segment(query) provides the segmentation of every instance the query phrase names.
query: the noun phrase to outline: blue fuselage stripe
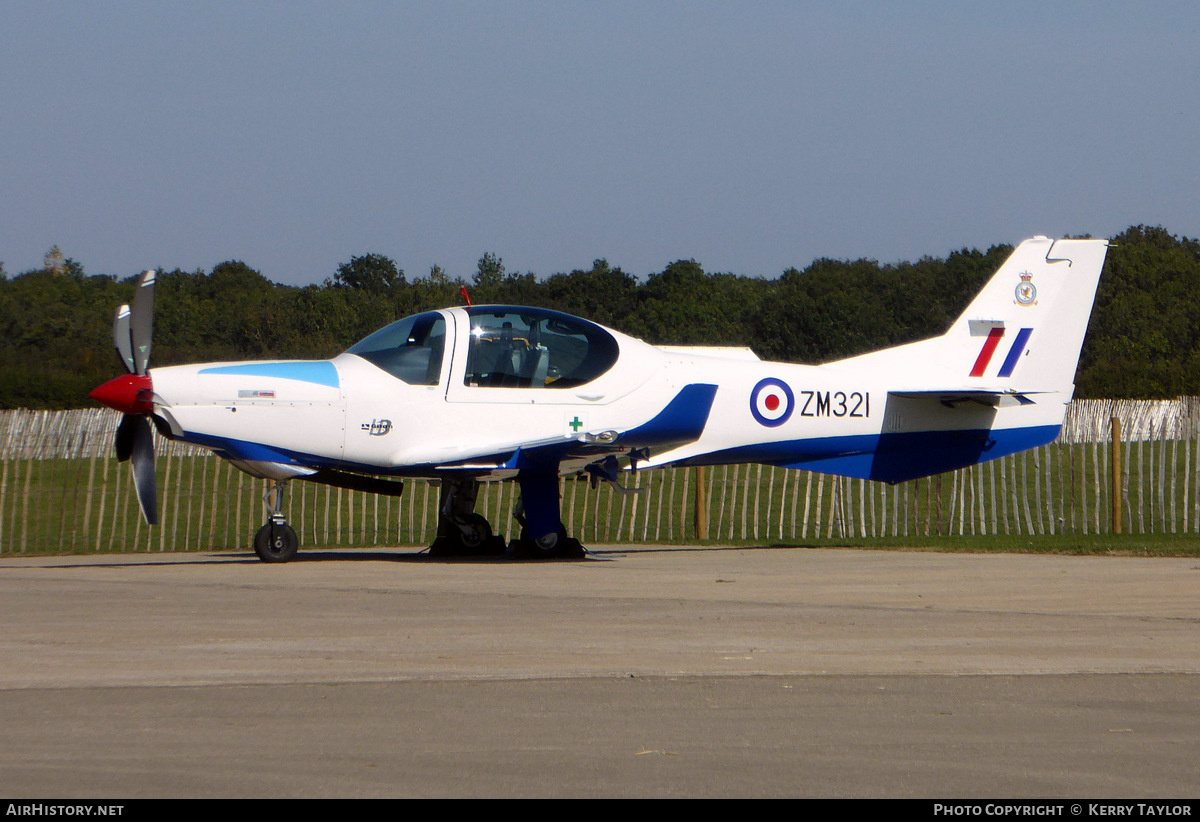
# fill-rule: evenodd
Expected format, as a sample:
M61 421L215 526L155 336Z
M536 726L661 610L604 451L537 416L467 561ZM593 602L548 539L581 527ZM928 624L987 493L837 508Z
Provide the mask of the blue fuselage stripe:
M688 465L754 462L893 483L954 470L1053 442L1058 436L1060 425L1049 425L1028 428L1008 429L982 429L876 434L794 440L737 447L685 460Z
M708 465L734 463L761 463L836 475L895 483L954 470L1051 443L1058 437L1060 425L1010 429L981 429L875 434L805 439L748 445L705 454L679 462L683 465ZM315 468L336 468L376 475L435 477L444 472L434 465L414 465L391 468L363 464L235 439L188 432L181 439L210 449L227 458L298 465ZM511 465L497 465L496 470L520 470L556 473L560 462L576 444L564 444L518 451L516 455L509 455ZM488 476L490 469L463 469L477 476Z

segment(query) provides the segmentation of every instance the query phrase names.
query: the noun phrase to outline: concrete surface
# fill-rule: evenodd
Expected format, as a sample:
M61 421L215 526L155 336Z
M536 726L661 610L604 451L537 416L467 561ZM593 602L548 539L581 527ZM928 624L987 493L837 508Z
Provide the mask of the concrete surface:
M1195 797L1200 780L1200 560L947 554L830 550L621 546L578 561L555 563L430 559L411 550L309 551L287 566L264 565L248 553L0 558L0 797L694 796L1101 797Z

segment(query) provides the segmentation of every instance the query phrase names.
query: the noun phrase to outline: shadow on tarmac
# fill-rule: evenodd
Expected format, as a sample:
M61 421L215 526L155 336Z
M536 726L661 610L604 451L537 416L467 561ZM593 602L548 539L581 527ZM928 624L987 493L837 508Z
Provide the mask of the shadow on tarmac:
M584 557L546 559L506 555L452 556L434 556L426 549L412 551L369 549L301 549L290 563L349 562L381 562L447 564L534 564L574 562L610 562L632 554L667 553L720 553L804 548L800 546L775 544L771 545L722 545L698 546L670 545L588 548ZM112 553L68 563L50 562L32 567L79 568L158 566L166 564L189 566L220 564L257 564L261 562L252 551L230 551L201 554L189 559L181 559L181 554L169 552L146 556L143 560L129 560L130 554Z

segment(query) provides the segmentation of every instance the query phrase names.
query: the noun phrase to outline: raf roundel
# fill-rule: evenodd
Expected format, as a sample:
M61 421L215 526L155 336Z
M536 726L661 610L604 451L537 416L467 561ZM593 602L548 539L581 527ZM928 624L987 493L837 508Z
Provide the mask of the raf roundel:
M789 419L794 408L794 394L788 385L781 380L774 378L765 378L756 384L750 395L750 410L755 420L762 425L768 427L778 427Z

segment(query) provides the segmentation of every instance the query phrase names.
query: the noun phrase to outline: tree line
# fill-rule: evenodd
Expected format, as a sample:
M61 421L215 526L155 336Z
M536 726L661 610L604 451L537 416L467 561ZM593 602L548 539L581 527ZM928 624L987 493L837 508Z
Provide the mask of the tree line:
M1012 251L1011 245L994 245L986 251L965 248L940 257L887 265L871 260L818 259L803 269L789 268L773 279L704 271L696 260L676 260L643 281L600 258L589 268L543 277L506 270L499 255L484 253L470 279L452 277L436 265L426 275L409 278L393 259L377 253L353 256L321 284L298 287L273 283L243 261L224 261L208 272L160 271L157 281L152 366L202 361L331 357L382 325L412 313L464 303L460 291L465 286L473 303L535 305L579 315L656 344L749 345L762 359L819 363L941 334ZM1113 237L1077 374L1077 396L1087 398L1159 398L1200 394L1200 241L1139 224ZM133 276L87 275L82 265L53 248L40 268L9 276L0 263L0 408L86 408L88 390L121 372L110 338L115 307L132 299Z

